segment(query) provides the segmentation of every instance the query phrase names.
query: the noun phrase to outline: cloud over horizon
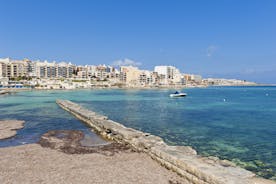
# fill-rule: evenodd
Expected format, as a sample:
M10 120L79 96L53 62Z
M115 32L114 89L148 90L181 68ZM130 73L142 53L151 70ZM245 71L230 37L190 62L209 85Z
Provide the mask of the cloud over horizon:
M133 60L127 58L123 59L117 60L112 63L113 66L139 66L143 64L141 62L137 62Z
M211 45L207 47L206 52L206 56L208 57L212 57L214 53L218 50L218 46L214 45Z

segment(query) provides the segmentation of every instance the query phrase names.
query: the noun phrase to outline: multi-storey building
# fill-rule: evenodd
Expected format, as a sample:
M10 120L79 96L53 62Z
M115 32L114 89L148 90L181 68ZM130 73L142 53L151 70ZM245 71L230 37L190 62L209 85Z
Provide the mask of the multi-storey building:
M189 75L191 74L182 75L176 67L172 66L156 66L153 71L144 70L140 70L136 67L130 66L121 66L120 71L113 67L104 65L92 66L84 65L86 66L75 66L70 63L60 62L62 63L50 62L45 61L43 62L37 61L33 62L27 59L21 60L12 60L8 58L4 59L0 59L0 77L15 78L22 76L31 77L35 77L43 79L73 78L90 79L104 80L108 80L112 83L124 83L131 86L140 85L144 86L161 85L178 85L185 84L187 81L193 84L197 84L202 81L202 77L198 75Z
M140 85L151 85L153 83L152 72L147 70L143 70L140 72L139 81Z
M62 62L58 64L57 67L57 74L59 78L72 78L73 74L74 66L70 63L69 63Z
M36 76L39 78L56 78L57 76L57 69L56 64L55 62L51 63L46 62L48 61L41 62L37 61L39 62L36 62Z
M91 65L86 65L85 68L87 68L87 74L88 78L95 78L96 76L96 72L97 66Z
M120 80L125 83L134 85L139 83L139 79L141 72L137 67L129 66L121 66L120 69Z
M1 70L0 75L3 77L13 78L22 77L27 75L27 63L23 61L19 60L12 60L9 58L5 58L7 59L0 59Z
M32 61L28 59L25 59L23 60L26 64L27 77L36 77L36 66L35 62L32 62Z
M97 79L102 80L108 79L107 78L108 75L107 68L105 65L100 65L96 67L96 71L95 75Z
M190 82L195 83L201 83L202 81L202 76L198 75L190 74L184 74L184 78L187 83L192 83Z
M73 73L74 67L71 63L68 63L62 62L58 64L54 62L50 63L46 61L42 62L39 62L39 61L35 63L36 75L39 78L71 78L73 77Z
M88 67L86 66L82 66L78 65L80 66L75 67L75 72L74 73L76 74L77 78L87 79L88 77L88 73L89 75L88 71Z
M203 82L202 81L202 76L198 75L194 75L194 74L191 76L191 80L197 83Z
M181 82L181 75L180 70L173 66L155 66L154 71L155 72L157 72L161 77L160 84L164 84L179 83Z
M8 74L7 73L8 66L11 61L10 58L3 58L5 59L0 59L0 69L1 69L0 73L0 77L7 77Z

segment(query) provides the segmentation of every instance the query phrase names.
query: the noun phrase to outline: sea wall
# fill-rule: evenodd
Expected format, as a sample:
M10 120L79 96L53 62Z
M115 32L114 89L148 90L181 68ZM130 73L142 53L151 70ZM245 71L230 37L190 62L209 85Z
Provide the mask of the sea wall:
M124 144L128 144L138 151L145 152L162 165L176 172L180 175L184 177L192 183L197 184L252 184L267 183L267 180L256 180L255 175L251 172L238 167L233 163L227 160L221 160L216 157L202 157L198 155L195 150L187 146L169 146L159 137L130 128L126 127L119 123L108 119L108 117L98 114L68 100L57 100L56 102L59 106L87 124L104 137L111 140Z

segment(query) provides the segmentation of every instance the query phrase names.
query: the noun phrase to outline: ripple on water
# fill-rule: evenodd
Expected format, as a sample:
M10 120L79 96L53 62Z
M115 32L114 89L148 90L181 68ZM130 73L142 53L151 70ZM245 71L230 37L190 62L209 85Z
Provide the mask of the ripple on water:
M0 97L0 119L20 119L26 121L25 128L19 131L17 136L11 139L0 142L0 146L18 145L19 144L36 142L40 135L50 130L75 129L89 132L88 128L66 112L60 109L55 103L56 98L67 99L79 103L92 110L108 116L112 119L130 127L160 136L168 143L174 145L189 145L195 148L200 154L217 156L234 161L239 165L252 171L261 176L275 180L276 172L276 87L219 87L217 88L191 89L184 89L189 95L185 98L174 99L167 97L174 90L89 90L67 91L36 91L19 93L11 96Z

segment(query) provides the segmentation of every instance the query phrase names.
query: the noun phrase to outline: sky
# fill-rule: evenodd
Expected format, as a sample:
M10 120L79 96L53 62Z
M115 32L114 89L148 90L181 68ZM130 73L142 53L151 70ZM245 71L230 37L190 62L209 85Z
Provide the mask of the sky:
M155 65L172 65L178 67L182 73L200 74L206 77L214 77L235 78L264 83L276 83L276 0L162 0L23 0L0 0L0 58L9 57L13 59L19 59L28 58L32 60L65 61L80 65L86 65L107 64L112 65L133 64L142 69L153 70Z

